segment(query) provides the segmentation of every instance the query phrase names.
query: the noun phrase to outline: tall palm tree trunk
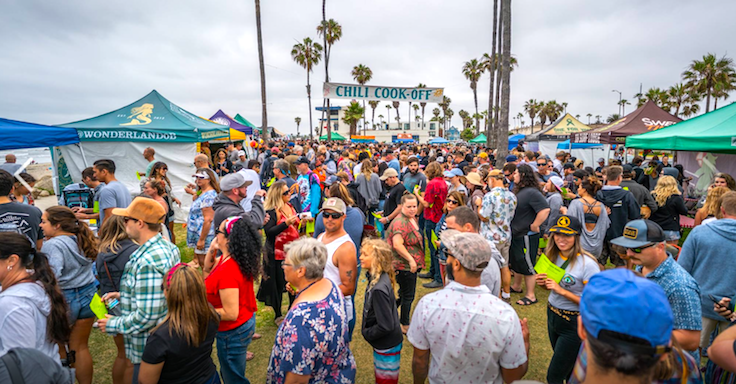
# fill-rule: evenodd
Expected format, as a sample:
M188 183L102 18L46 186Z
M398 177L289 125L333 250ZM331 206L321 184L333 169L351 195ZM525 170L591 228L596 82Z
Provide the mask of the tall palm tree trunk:
M511 0L501 0L501 13L503 36L502 52L503 51L501 78L502 76L502 86L501 90L502 94L499 122L497 126L497 135L498 139L497 146L499 153L498 158L505 158L508 151L508 133L509 119L510 97L510 79L511 65L510 61L511 51Z
M363 100L363 135L367 134L366 133L366 115L365 113L366 109L365 104L365 100Z
M270 139L271 135L268 129L267 114L266 82L265 73L263 49L261 21L260 14L260 0L255 0L255 6L257 29L258 48L259 58L262 105L262 137L265 143Z
M498 15L498 0L494 0L493 7L493 21L492 44L491 57L490 78L489 105L488 109L490 118L486 126L487 136L487 146L495 146L497 141L495 134L493 114L494 106L493 99L494 101L494 89L496 70L495 60L496 50L497 29Z
M478 115L478 108L477 89L477 84L473 89L474 99L475 109L475 113L476 119L475 117L476 125L476 135L478 135L480 130L480 127Z
M325 81L329 83L329 71L328 73L330 54L330 48L327 44L327 37L326 10L326 0L323 0L322 8L323 24L324 28L323 35L323 39L325 50ZM327 127L327 140L330 141L331 139L331 119L330 100L328 97L326 101Z
M308 105L309 110L310 132L310 140L314 140L313 133L313 128L312 113L311 92L310 77L309 70L307 70L307 83Z

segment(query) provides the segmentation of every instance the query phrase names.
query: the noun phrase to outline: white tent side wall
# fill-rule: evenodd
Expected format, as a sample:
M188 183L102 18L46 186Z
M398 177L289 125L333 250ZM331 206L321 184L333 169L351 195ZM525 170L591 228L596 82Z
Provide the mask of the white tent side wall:
M98 159L110 159L114 161L116 166L115 178L125 185L132 195L137 195L141 193L140 182L136 175L136 171L145 172L148 162L143 158L142 153L145 148L150 146L156 150L155 160L165 162L169 170L168 176L172 184L172 195L182 201L181 209L175 206L176 222L185 222L192 202L191 196L184 192L184 188L191 182L195 170L193 160L196 153L196 143L121 142L83 142L82 145L89 167ZM75 182L81 182L81 173L85 166L83 161L80 147L76 145L68 145L59 148L66 162L70 175Z

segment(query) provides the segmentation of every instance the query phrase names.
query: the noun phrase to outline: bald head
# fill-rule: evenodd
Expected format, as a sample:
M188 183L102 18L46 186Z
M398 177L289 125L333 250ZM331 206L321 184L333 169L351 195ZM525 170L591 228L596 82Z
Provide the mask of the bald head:
M16 161L16 156L12 154L7 154L5 157L6 164L7 163L15 163Z
M197 154L194 159L194 163L197 168L207 168L208 166L208 159L207 155L201 154Z

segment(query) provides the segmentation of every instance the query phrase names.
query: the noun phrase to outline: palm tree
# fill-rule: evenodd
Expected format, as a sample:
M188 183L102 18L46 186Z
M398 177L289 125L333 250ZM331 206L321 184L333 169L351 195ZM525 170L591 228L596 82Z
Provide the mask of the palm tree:
M715 87L713 92L714 104L714 110L718 108L717 105L719 99L727 100L730 96L729 94L732 90L736 89L736 76L733 77L734 83L722 82L717 83Z
M696 103L688 105L687 105L683 107L682 116L686 118L688 118L694 115L697 115L700 109L700 105Z
M493 128L499 118L499 102L501 95L501 76L500 76L502 56L499 52L492 55L485 53L483 56L482 62L486 70L490 71L492 76L491 85L492 92L491 90L489 101L489 110L494 112L495 116L491 117L492 125L489 129ZM510 71L513 72L514 68L519 66L516 57L510 56ZM494 102L490 99L494 99L494 95L493 91L494 85L494 67L499 74L495 79L495 87L496 89ZM489 146L495 139L493 139L492 141L490 131L487 137ZM499 41L499 48L501 48L500 41L501 33L500 28L503 26L499 25L498 27ZM494 36L496 36L496 31L494 30ZM494 21L496 17L494 14ZM494 28L496 24L494 23Z
M538 102L534 99L531 99L524 103L524 110L529 116L531 120L531 128L533 134L534 121L534 118L540 113L541 107L540 103Z
M433 116L432 120L437 121L439 126L439 119L441 112L440 108L434 108L432 112Z
M484 65L476 59L474 58L464 64L462 72L466 79L470 81L470 88L472 89L474 97L475 112L476 116L478 113L477 84L481 76L485 69ZM479 132L480 125L478 119L476 119L476 136Z
M379 101L375 100L370 100L368 103L372 110L372 127L375 127L375 121L374 123L375 115L375 111L378 105L379 105ZM364 129L364 135L365 133L365 127Z
M652 101L661 108L669 111L670 107L669 102L669 96L667 92L657 87L653 87L648 90L646 94L644 94L644 99Z
M549 103L541 102L540 103L541 107L537 113L537 117L539 118L540 124L540 130L541 132L544 128L544 124L546 123L548 117L552 114L550 110L551 106ZM532 125L532 129L533 131L533 127Z
M421 121L422 121L421 127L422 131L424 128L425 108L427 104L426 102L420 102L421 111L422 117ZM418 83L420 84L416 87L419 88L426 88L426 85L422 83Z
M382 126L384 121L384 116L381 114L379 114L378 117L380 122L380 126ZM374 124L374 128L375 130L375 126Z
M682 73L683 80L686 80L686 86L698 93L706 95L706 113L710 112L710 100L719 83L724 84L734 84L736 73L734 69L733 60L724 56L720 59L716 58L715 54L709 53L703 56L703 60L694 60L690 65L688 69Z
M259 56L260 77L261 83L262 111L262 137L264 141L270 140L270 132L268 128L267 115L266 81L265 74L264 57L263 52L262 33L260 13L260 0L255 0L256 23L257 29L258 50Z
M516 117L520 122L519 126L520 128L524 126L523 125L524 121L522 120L524 116L524 114L520 112L519 112Z
M638 108L642 106L646 103L647 100L642 93L637 93L633 96L637 99L637 108Z
M589 112L586 116L588 117L588 125L590 125L590 119L593 115L590 113Z
M443 125L443 126L446 130L447 126L446 125L447 121L446 116L447 118L448 114L449 107L452 101L449 97L445 96L443 96L443 101L439 103L438 104L441 109L442 109L443 115L445 117L445 121Z
M364 64L359 64L353 68L352 73L353 79L357 82L362 86L372 79L372 71L369 67L362 65ZM363 116L363 120L364 134L365 132L365 116ZM365 99L363 102L363 109L365 112Z
M313 139L313 128L312 115L311 96L310 73L315 65L317 65L320 61L323 48L319 43L313 42L309 37L305 37L303 42L295 44L291 52L291 56L295 62L307 70L307 91L309 103L310 136L310 139Z
M613 115L609 115L609 116L607 119L607 123L612 123L620 119L622 117L618 114L611 114Z
M400 116L399 105L400 107L400 102L396 101L393 101L392 103L393 107L396 111L396 119L398 126L399 129L401 129Z
M631 105L631 104L628 100L624 99L622 99L617 103L621 106L622 110L622 115L626 116L625 111L625 106L627 105Z
M667 92L669 98L669 102L675 109L674 115L679 117L679 113L682 106L687 103L687 101L689 94L687 87L681 83L677 83L669 88Z
M597 115L595 116L596 118L596 124L601 124L601 120L602 116L601 115Z
M322 36L325 50L325 81L329 83L329 61L332 47L342 36L342 26L333 19L326 20L326 0L323 0L322 14L323 18L321 23L317 28L318 36ZM330 111L330 103L329 99L326 99L326 110L323 108L323 114L327 112L327 139L331 141L331 131L329 109Z
M490 74L488 108L491 118L489 123L486 128L487 144L489 146L496 144L496 139L494 127L495 125L495 120L493 119L494 101L495 78L498 71L497 60L498 54L497 52L501 49L500 44L500 38L499 34L500 28L499 23L498 0L494 0L493 5L492 43L492 49L490 55L486 53L483 60L486 67ZM497 50L497 41L498 43L498 51Z
M363 119L364 109L359 102L352 100L350 104L347 108L344 113L343 122L350 126L350 135L356 135L357 125L362 117Z
M415 115L415 121L417 124L417 126L419 122L418 115L418 114L420 107L418 104L413 104L412 108L413 108Z
M390 112L391 108L392 108L390 104L386 104L386 106L385 106L387 110L387 116L386 120L387 124L386 129L389 130L390 128Z
M450 108L448 108L445 116L446 124L450 126L452 126L451 121L454 114L454 111Z
M496 131L494 135L497 139L496 143L499 158L505 158L508 151L508 134L510 106L510 75L512 70L511 57L511 0L501 0L501 7L502 45L501 86L501 92L500 111L496 126Z
M568 104L567 102L565 102L561 103L561 104L564 109L564 113L566 114L567 113L566 111Z
M575 114L576 119L578 119L579 120L581 116L582 115L577 114L576 116Z
M297 136L299 136L299 127L302 119L300 117L296 117L295 120L295 122L297 126Z

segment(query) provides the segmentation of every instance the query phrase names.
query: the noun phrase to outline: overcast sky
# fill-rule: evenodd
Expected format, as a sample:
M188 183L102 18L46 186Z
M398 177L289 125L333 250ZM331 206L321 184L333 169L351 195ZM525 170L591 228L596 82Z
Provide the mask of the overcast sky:
M254 1L123 1L118 2L7 0L0 5L0 117L49 124L60 124L99 115L129 104L155 89L184 109L207 118L221 108L232 116L238 113L260 126L260 89ZM570 103L567 111L587 122L586 114L607 116L618 111L618 89L632 102L640 87L668 87L679 81L681 73L693 59L698 59L708 52L736 57L736 25L731 18L736 12L736 2L723 0L686 1L682 0L553 1L523 0L513 2L512 51L520 65L512 74L511 112L514 117L529 98ZM343 26L343 38L333 48L330 69L332 81L351 83L350 69L361 63L373 69L373 85L414 86L420 82L432 87L444 87L455 112L453 124L459 126L458 110L473 111L473 95L460 70L464 62L491 50L492 0L329 0L326 17L336 19ZM269 125L286 132L296 132L294 117L302 117L301 133L309 129L305 71L290 58L291 47L305 37L317 38L316 27L321 19L321 0L263 0L261 7L266 68ZM319 66L312 75L314 106L319 105L325 67ZM479 109L487 109L488 80L486 73L479 84ZM401 107L404 120L408 106ZM433 105L427 107L428 120Z

